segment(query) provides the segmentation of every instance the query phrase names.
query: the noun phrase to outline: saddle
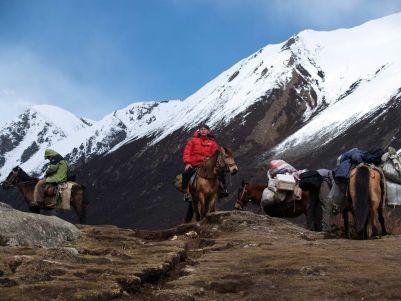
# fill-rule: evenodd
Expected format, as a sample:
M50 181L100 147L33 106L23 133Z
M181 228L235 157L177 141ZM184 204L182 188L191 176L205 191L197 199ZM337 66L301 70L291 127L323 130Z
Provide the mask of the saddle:
M79 184L70 181L68 182L61 183L57 185L50 184L45 187L44 196L44 202L46 207L55 209L70 210L70 204L72 187Z
M58 186L56 185L55 185L50 184L46 185L44 192L44 196L47 197L52 197L56 196L58 190Z
M356 175L357 168L360 167L364 166L368 168L370 176L373 180L376 176L377 175L373 172L376 171L380 174L381 178L380 184L382 191L382 197L385 201L383 203L383 207L386 203L387 197L387 192L386 179L382 169L379 167L373 164L363 163L363 162L357 165L353 165L350 174L350 179ZM347 190L347 195L349 192L347 188ZM348 184L349 186L349 181Z
M182 193L184 193L184 191L182 189L182 175L180 172L174 179L173 184L176 189ZM197 173L195 172L191 177L189 183L189 185L192 185L194 183Z

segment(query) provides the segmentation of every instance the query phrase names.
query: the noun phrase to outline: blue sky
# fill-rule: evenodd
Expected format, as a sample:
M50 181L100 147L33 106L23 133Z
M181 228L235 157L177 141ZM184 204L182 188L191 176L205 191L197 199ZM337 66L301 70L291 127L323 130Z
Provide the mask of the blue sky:
M270 0L78 0L0 0L0 102L2 106L0 113L0 123L7 121L29 104L52 104L60 106L80 116L99 119L106 114L136 101L176 99L184 99L236 62L268 44L281 42L303 29L329 30L341 27L351 27L372 19L401 11L401 1L397 0Z

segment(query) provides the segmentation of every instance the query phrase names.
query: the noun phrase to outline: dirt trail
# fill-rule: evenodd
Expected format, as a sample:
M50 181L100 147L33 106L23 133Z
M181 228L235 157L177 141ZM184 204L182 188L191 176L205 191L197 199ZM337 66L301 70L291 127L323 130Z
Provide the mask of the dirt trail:
M110 226L86 226L81 229L88 235L68 248L42 249L0 247L0 300L26 300L26 296L30 296L30 300L228 300L372 300L401 299L400 275L401 237L394 236L368 241L355 241L339 239L323 239L320 234L311 232L284 220L245 212L221 212L211 215L198 225L185 225L165 231L145 231L125 230Z

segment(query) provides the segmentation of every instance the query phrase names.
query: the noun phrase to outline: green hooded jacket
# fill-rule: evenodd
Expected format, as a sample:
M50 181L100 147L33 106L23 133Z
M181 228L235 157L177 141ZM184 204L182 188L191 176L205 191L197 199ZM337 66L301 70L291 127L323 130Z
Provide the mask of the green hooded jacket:
M47 168L47 169L45 173L46 177L46 183L52 183L56 184L60 183L65 182L67 181L68 173L68 165L66 160L59 154L53 150L49 149L45 149L45 159L46 159L50 160L50 164Z

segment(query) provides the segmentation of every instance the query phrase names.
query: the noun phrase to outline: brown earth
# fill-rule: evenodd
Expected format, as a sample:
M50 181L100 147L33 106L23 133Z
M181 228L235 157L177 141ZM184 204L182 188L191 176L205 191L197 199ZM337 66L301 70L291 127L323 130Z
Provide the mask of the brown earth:
M0 300L124 300L344 300L378 300L401 299L400 279L401 237L393 236L367 241L336 239L323 239L321 234L308 231L287 221L247 212L221 212L211 215L199 224L183 225L173 229L158 231L123 230L113 226L86 226L81 229L87 235L66 248L46 249L0 247Z

